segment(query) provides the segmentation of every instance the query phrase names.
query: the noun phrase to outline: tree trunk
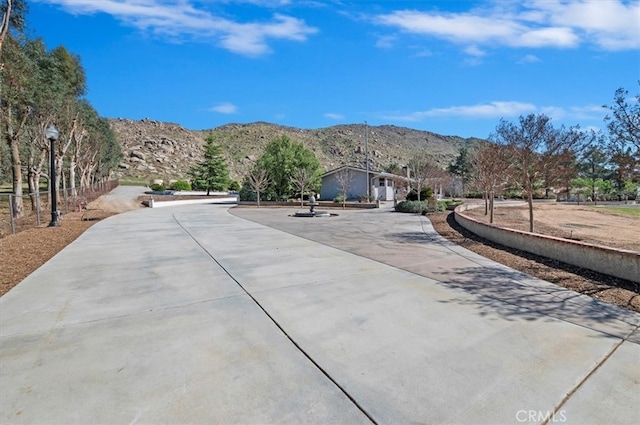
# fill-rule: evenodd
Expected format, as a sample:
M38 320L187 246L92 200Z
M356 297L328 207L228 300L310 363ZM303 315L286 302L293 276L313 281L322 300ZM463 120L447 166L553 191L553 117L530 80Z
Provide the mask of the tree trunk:
M63 182L62 176L63 166L63 155L56 155L55 160L55 180L56 181L52 182L54 189L56 192L56 198L59 204L61 198L60 195L60 189ZM54 153L55 155L55 148ZM57 210L57 205L56 208Z
M22 179L21 160L20 158L19 143L16 137L12 137L9 132L7 135L11 153L12 169L12 185L13 193L15 196L13 205L14 218L21 218L24 214Z
M29 195L31 199L32 207L32 211L38 211L39 207L38 196L40 179L42 172L42 167L47 156L47 150L41 148L39 151L39 157L36 164L35 153L32 151L29 158L28 169L28 179Z
M88 155L83 158L82 161L78 161L78 167L80 171L80 190L83 191L89 187L91 183L92 174L97 164L95 161L95 158L97 154L97 150L89 157Z
M28 169L27 177L28 185L28 190L31 203L32 211L37 211L37 204L36 200L38 187L34 169L30 165Z
M494 198L495 196L493 191L490 192L489 201L489 210L490 212L489 223L493 223L494 221Z
M534 225L533 204L533 195L532 191L529 191L528 196L529 217L529 231L534 234Z
M485 206L485 211L484 215L486 216L488 213L489 204L489 200L487 192L484 192L483 195Z
M69 181L70 193L73 198L77 197L76 184L76 164L75 155L71 157L69 168Z
M12 109L9 106L6 110L5 124L6 128L5 139L9 147L10 151L12 167L12 190L15 197L13 204L14 218L20 218L24 216L23 190L22 185L22 175L20 151L20 135L25 124L29 110L26 111L24 117L19 124L17 130L14 125Z

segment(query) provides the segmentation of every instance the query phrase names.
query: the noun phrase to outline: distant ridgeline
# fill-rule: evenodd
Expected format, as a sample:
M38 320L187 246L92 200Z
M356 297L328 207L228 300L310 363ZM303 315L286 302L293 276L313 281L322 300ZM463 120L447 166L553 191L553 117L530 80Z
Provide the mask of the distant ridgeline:
M428 152L444 168L458 156L460 148L478 143L480 139L472 138L466 139L455 136L444 136L425 131L393 126L367 126L361 124L341 125L318 129L301 129L260 122L248 124L228 124L206 131L190 131L176 124L149 120L110 119L110 123L122 147L123 158L116 171L116 176L146 179L186 179L188 171L196 162L202 159L202 148L206 134L210 131L215 135L227 158L232 179L241 182L246 171L261 154L266 144L276 137L284 135L295 141L301 142L308 148L314 151L323 168L328 171L345 164L366 167L365 130L368 130L368 147L371 170L382 170L391 164L405 165L412 156L421 151Z

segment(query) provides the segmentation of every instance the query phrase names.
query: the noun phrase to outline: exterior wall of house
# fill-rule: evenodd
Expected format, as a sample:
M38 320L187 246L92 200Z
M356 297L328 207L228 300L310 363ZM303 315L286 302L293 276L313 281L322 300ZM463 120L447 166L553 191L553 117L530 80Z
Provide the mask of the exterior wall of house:
M402 188L399 189L395 179L402 177L387 173L370 172L370 176L377 176L371 179L370 193L373 200L388 201L392 201L397 198L403 198L406 193L404 189L405 183L401 183ZM338 182L341 169L330 174L323 176L321 185L320 198L324 200L331 200L341 194L340 185ZM357 169L350 169L352 176L352 180L348 191L347 198L353 200L367 193L367 186L366 171Z
M391 201L394 199L395 185L393 180L384 178L383 176L378 178L374 178L372 185L373 191L373 195L376 200L385 201Z
M331 200L342 193L338 180L338 171L322 178L320 194L320 199L325 200ZM366 173L352 170L352 180L347 195L347 199L355 199L362 194L366 194L367 190L366 185Z

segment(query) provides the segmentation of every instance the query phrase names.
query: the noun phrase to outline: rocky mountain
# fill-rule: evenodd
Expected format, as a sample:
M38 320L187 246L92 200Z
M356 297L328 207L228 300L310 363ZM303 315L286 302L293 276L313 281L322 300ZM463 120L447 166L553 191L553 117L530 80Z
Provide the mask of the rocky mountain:
M111 119L110 123L122 147L124 157L116 173L116 177L174 180L187 178L189 169L202 158L204 139L209 132L213 133L221 146L228 161L231 177L239 182L250 166L261 154L265 146L275 137L286 135L291 139L302 143L316 154L323 168L327 171L346 164L365 167L367 145L369 154L370 169L381 170L393 163L404 165L418 152L429 152L439 164L445 167L455 158L461 147L476 144L480 139L465 139L455 136L443 136L429 132L388 125L378 126L366 126L362 124L341 125L318 129L301 129L260 122L248 124L228 124L210 130L200 131L187 130L176 124L149 120Z

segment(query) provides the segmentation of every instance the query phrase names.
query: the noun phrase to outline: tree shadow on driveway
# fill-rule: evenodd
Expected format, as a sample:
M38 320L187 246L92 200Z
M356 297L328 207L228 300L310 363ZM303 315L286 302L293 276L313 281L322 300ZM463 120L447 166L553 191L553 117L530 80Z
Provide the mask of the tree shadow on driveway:
M437 272L440 276L439 284L475 295L475 297L458 297L442 302L469 305L476 307L480 316L498 315L506 320L560 320L597 330L622 338L629 336L640 324L640 315L618 306L614 306L595 299L532 277L517 271L497 266L493 267L466 267Z

